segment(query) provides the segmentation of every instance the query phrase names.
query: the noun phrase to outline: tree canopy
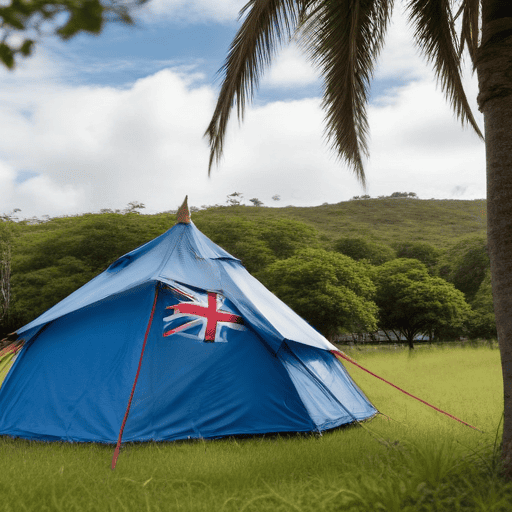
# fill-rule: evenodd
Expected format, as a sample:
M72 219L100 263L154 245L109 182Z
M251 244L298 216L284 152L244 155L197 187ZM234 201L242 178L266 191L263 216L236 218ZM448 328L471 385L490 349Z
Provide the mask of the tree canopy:
M366 332L375 330L376 326L377 307L372 299L375 292L375 287L366 266L344 255L322 249L304 249L292 257L275 262L262 272L257 275L267 287L296 312L327 337L331 337L342 330L349 332Z
M432 245L425 242L399 242L394 245L397 258L409 258L416 259L425 264L431 274L436 274L438 265L443 252Z
M389 246L371 241L364 238L356 237L343 237L334 242L334 248L336 251L346 255L357 261L365 259L374 265L379 265L396 257L394 250Z
M418 334L431 333L435 334L437 330L447 326L460 328L469 317L471 309L465 300L464 295L451 284L440 278L429 275L427 267L417 260L400 258L386 263L376 269L375 280L377 287L375 301L379 308L379 328L394 332L398 337L403 335L412 349L414 339Z
M8 68L12 69L15 65L17 56L27 57L31 54L37 39L44 33L51 33L65 40L70 38L82 31L94 34L100 33L106 22L116 21L130 24L134 23L130 14L133 8L146 2L147 0L118 1L114 0L38 0L34 1L10 0L10 3L3 3L0 7L0 16L2 32L2 39L0 43L0 61Z
M439 263L439 275L448 281L454 284L455 287L464 293L469 303L474 298L490 266L489 257L487 251L487 241L484 235L475 235L463 238L444 254Z
M472 338L481 338L492 339L497 337L496 327L496 323L493 300L491 282L491 276L490 269L487 269L485 276L473 298L471 304L473 311L470 319L468 323L469 335Z
M291 257L296 251L306 247L316 246L317 240L317 234L315 229L304 223L289 219L261 219L257 222L233 216L212 220L203 218L196 221L198 228L216 243L236 257L240 259L249 272L258 272L276 260Z

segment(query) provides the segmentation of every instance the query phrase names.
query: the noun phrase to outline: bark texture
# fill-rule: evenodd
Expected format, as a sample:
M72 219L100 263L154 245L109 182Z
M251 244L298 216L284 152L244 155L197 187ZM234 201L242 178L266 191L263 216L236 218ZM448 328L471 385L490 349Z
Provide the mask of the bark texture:
M476 62L480 92L478 97L479 107L484 115L486 147L488 234L488 246L491 265L493 298L501 357L504 386L504 427L502 453L506 476L512 479L512 21L511 2L502 3L495 0L482 0L483 16L482 39Z

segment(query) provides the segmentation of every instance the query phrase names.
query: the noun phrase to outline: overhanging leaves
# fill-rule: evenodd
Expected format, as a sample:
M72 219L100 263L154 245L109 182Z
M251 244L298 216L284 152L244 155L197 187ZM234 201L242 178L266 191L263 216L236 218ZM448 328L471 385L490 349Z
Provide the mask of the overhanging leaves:
M332 147L339 156L345 158L353 167L361 183L365 185L365 178L361 155L368 156L367 138L368 134L368 124L366 110L372 77L376 61L382 47L393 4L393 0L323 0L311 3L310 7L303 13L303 20L300 30L301 42L320 71L324 81L323 109L326 113L326 135Z
M49 26L51 31L63 39L68 39L82 31L95 34L101 32L105 22L118 21L129 24L134 23L129 13L136 7L143 4L148 0L34 0L30 1L18 0L11 0L10 3L0 6L0 61L10 69L15 67L17 55L27 56L31 54L36 36L41 35L43 23L47 34ZM24 37L20 45L13 42L19 36Z
M407 6L409 14L409 19L415 30L414 35L417 44L423 54L433 66L436 78L458 119L471 125L482 140L483 136L474 118L462 85L460 60L450 0L410 0ZM463 24L462 41L470 42L470 53L475 47L475 34L470 32L474 28L475 14L478 18L478 11L468 6L475 3L471 0L465 10L466 16Z
M374 68L384 40L394 4L394 0L250 0L242 11L244 21L231 46L227 60L221 71L224 77L214 114L205 134L210 144L209 174L214 162L218 163L222 154L227 125L232 107L236 104L239 121L243 118L247 101L251 99L258 85L263 69L268 66L278 47L294 33L321 73L324 83L323 109L326 115L326 136L336 154L350 164L361 183L366 184L362 158L368 155L368 124L366 109ZM429 62L433 63L436 77L458 119L471 125L479 136L483 137L470 109L462 84L460 63L464 46L468 48L470 55L473 59L478 43L480 0L460 0L462 19L460 44L457 39L451 7L454 0L408 0L406 5L417 43Z
M209 173L214 161L218 163L222 154L224 138L232 106L237 105L238 119L242 120L247 100L252 99L253 94L259 83L259 79L264 68L269 65L274 53L284 40L289 40L293 28L297 24L298 4L292 0L250 0L241 12L241 16L246 16L232 44L226 61L220 72L225 75L215 110L211 121L205 133L211 148L209 167Z

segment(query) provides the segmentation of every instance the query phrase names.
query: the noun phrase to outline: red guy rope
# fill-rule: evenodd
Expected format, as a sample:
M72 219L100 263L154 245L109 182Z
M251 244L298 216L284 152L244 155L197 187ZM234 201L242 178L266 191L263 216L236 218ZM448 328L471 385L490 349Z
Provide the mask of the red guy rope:
M130 397L128 403L127 407L121 427L117 443L112 460L111 469L114 470L116 466L119 454L122 437L134 394L142 363L144 351L149 333L152 323L158 295L158 284L156 287L154 300L150 317L148 323L144 339L140 357L137 372L134 381Z
M405 394L419 401L437 411L473 429L483 433L481 430L446 412L442 410L412 394L406 391L392 383L377 375L368 370L359 364L354 360L345 354L339 351L331 350L332 354L339 359L343 359L351 363L359 368L364 371L386 383Z

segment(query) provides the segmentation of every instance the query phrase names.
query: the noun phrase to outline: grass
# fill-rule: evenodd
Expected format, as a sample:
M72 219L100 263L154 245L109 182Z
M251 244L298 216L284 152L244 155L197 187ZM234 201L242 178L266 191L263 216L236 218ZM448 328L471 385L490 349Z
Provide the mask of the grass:
M0 438L0 511L246 511L428 511L509 511L512 507L512 486L500 478L496 442L502 409L499 351L488 347L420 347L412 354L403 349L347 350L358 362L400 386L482 429L485 433L476 432L416 402L354 367L348 369L375 405L390 418L379 416L368 422L316 436L269 437L205 442L132 444L123 448L116 471L109 470L113 447L92 444L80 445L31 442Z

